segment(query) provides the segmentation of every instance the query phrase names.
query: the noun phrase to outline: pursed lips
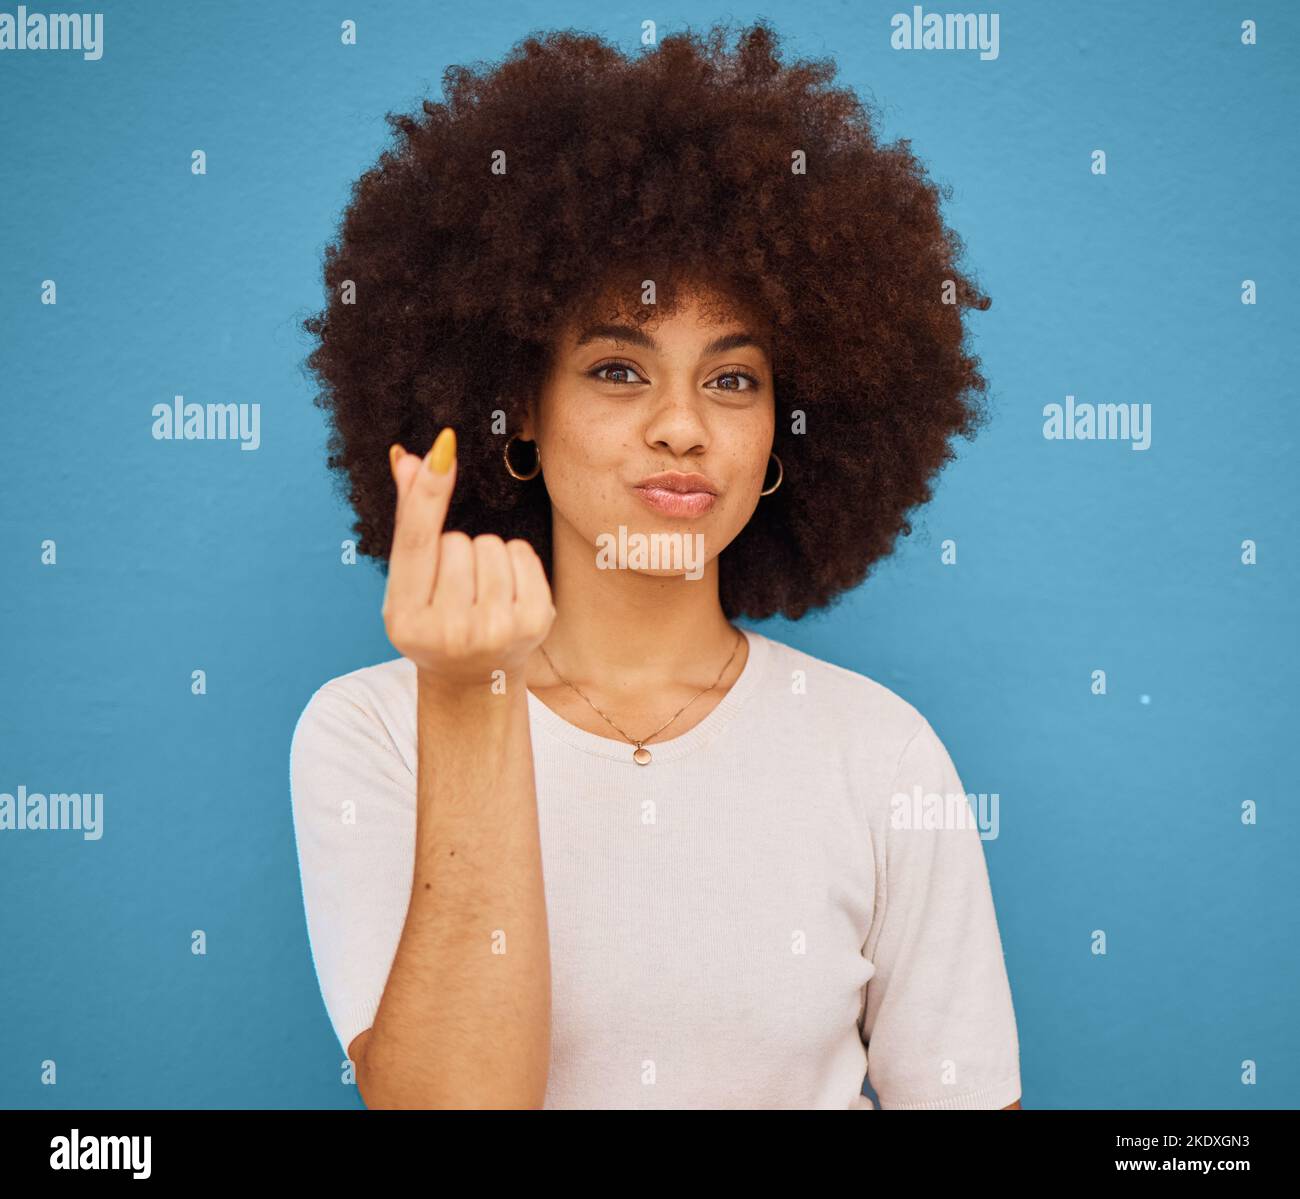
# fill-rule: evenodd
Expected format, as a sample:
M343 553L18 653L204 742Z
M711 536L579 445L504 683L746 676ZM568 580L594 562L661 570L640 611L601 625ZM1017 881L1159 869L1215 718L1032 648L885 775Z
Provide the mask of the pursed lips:
M685 517L701 515L713 506L717 498L716 487L704 476L698 473L662 472L644 479L633 487L640 497L649 507L667 515Z

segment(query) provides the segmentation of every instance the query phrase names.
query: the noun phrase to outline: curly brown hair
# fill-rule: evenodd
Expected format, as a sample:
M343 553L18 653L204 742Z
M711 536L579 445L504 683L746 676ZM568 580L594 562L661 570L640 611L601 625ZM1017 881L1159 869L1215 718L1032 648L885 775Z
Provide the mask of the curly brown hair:
M444 102L423 101L423 117L386 114L395 142L355 184L337 239L324 250L327 308L302 323L319 341L307 360L330 424L329 460L355 513L360 553L387 562L396 506L387 453L393 441L423 453L444 424L457 428L460 475L445 527L529 539L550 573L551 512L543 478L520 484L505 472L501 451L547 371L560 330L614 298L639 323L670 313L694 282L758 321L770 340L782 481L719 558L720 603L727 618L799 617L858 584L910 529L909 512L930 500L935 475L984 420L985 382L966 343L962 311L990 303L959 266L964 246L939 213L950 191L931 182L905 140L881 144L870 111L850 89L830 86L837 70L830 60L782 61L776 33L762 19L741 31L731 53L727 26L667 36L654 48L628 57L602 39L570 30L529 35L497 65L451 66L443 73Z

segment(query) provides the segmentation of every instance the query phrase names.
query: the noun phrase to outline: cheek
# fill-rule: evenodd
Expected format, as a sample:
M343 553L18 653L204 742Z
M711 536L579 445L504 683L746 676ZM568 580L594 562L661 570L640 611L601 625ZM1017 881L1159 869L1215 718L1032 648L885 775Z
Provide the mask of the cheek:
M624 500L622 483L631 451L631 442L620 436L618 431L574 422L552 425L544 452L547 464L547 479L552 501L572 518L580 520L584 513L596 516Z
M769 419L756 423L734 442L731 449L730 460L733 477L746 480L761 479L767 471L770 460L770 451L773 444L774 428Z

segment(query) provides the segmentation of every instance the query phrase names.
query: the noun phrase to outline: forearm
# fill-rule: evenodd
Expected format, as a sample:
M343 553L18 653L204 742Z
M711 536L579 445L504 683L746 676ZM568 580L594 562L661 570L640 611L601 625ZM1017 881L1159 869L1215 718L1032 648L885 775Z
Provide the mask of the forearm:
M549 946L526 691L522 678L508 680L506 694L492 694L486 686L449 689L422 678L419 692L416 844L411 900L396 954L358 1073L360 1089L368 1107L437 1108L540 1107L544 1099L550 1049L550 977Z

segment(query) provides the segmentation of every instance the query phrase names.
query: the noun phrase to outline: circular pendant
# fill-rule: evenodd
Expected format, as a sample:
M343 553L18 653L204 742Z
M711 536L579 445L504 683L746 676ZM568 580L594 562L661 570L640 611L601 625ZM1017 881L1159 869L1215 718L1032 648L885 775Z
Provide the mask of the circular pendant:
M651 752L642 746L638 746L632 755L633 759L637 764L644 765L648 764L652 759Z

